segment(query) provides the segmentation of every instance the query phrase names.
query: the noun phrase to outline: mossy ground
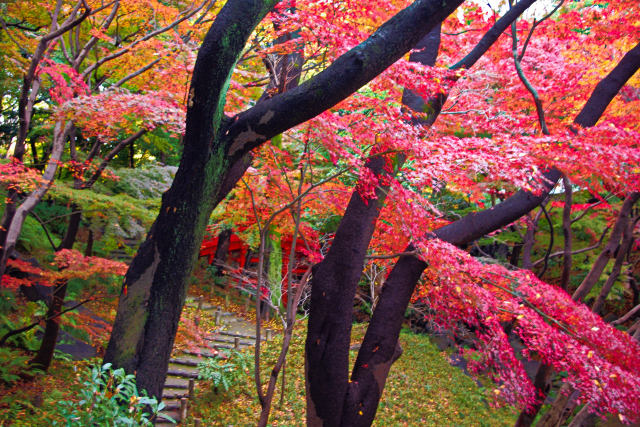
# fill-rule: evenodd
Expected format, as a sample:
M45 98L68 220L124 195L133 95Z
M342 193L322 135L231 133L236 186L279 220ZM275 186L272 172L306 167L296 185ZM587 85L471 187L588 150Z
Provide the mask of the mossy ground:
M392 368L376 418L375 425L382 426L505 426L514 424L517 415L512 408L491 408L488 404L488 394L460 370L447 363L447 355L439 351L426 336L404 331L400 339L405 352ZM242 426L255 425L259 414L259 404L255 396L255 387L251 371L226 393L216 393L200 381L187 425L193 425L195 417L200 418L204 426ZM303 359L305 327L303 322L296 328L288 358L284 399L280 406L280 380L274 400L274 406L268 425L289 426L305 426L304 371ZM282 339L276 338L264 346L262 370L265 380L276 360ZM355 325L352 340L354 344L362 339L366 325ZM355 360L356 352L351 351L351 361Z

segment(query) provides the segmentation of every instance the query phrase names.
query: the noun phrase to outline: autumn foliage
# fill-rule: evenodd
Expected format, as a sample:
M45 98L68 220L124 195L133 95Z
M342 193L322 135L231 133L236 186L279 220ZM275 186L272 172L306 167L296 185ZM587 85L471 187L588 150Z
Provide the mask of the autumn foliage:
M494 403L514 405L528 411L543 399L524 370L522 359L535 360L562 374L565 382L580 392L579 400L600 415L614 413L625 423L640 420L640 345L628 334L612 326L555 284L553 278L501 262L488 262L435 238L433 232L466 214L488 208L521 190L541 195L550 184L544 174L553 167L562 172L576 190L596 201L572 204L570 211L590 210L612 226L622 200L640 187L640 78L636 73L615 97L595 126L581 128L574 120L599 83L636 43L640 36L637 2L592 0L567 2L522 16L471 68L457 65L495 24L500 14L469 1L442 23L440 48L435 67L410 61L406 55L345 100L254 149L244 178L214 212L211 222L232 227L254 248L259 244L262 225L269 219L273 236L300 234L310 262L320 261L331 247L331 238L354 190L368 203L376 203L376 191L384 188L386 198L375 228L365 268L392 269L396 256L412 243L415 256L428 265L411 300L427 307L424 319L440 329L471 336L474 345L461 350L473 374L487 374L498 384ZM75 129L74 146L49 163L69 170L77 191L93 172L111 177L99 160L112 161L124 140L130 149L129 164L135 163L135 144L140 144L138 159L159 159L164 152L181 152L187 112L194 102L189 86L200 43L223 6L205 1L187 7L170 2L126 0L114 9L94 0L86 3L92 12L76 30L78 40L61 36L48 45L35 71L41 102L47 104L47 114L34 116L39 132L51 133L57 123ZM221 122L232 125L242 112L276 96L288 85L276 78L284 57L296 53L305 61L294 73L302 82L311 80L413 1L397 0L372 2L309 0L279 2L254 31L233 69ZM27 277L2 276L2 287L14 289L37 281L48 286L63 280L127 273L125 264L96 257L85 257L75 250L58 251L51 270L13 259L6 264ZM27 141L34 147L25 157L0 164L0 183L15 194L34 191L46 181L35 164L51 151L33 130ZM11 74L22 75L30 63L19 47L35 52L38 32L10 27L0 45L6 50ZM52 5L14 2L6 6L12 22L27 22L38 29L51 25ZM413 111L402 101L408 90L425 101L424 111ZM491 237L531 227L531 217L494 232ZM383 158L383 173L374 173L367 162ZM553 198L546 209L563 209L564 203ZM431 101L437 98L446 101L437 111ZM81 56L82 46L88 46L93 55ZM308 191L297 205L289 205L299 195ZM514 340L525 346L520 352L513 349ZM112 12L119 17L116 25L110 22ZM542 105L543 121L534 103Z

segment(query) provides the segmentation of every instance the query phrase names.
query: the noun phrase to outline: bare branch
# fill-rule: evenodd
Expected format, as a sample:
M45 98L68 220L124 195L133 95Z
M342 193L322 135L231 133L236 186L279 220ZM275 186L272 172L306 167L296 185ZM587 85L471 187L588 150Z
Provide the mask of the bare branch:
M520 62L523 58L533 33L536 27L541 23L552 16L557 10L561 7L565 0L561 0L554 8L552 11L539 20L534 20L531 28L523 46L520 55L517 57Z
M586 252L590 251L599 247L602 243L606 235L610 228L611 227L607 227L603 232L599 240L596 244L583 248L576 250L571 252L571 255L575 255ZM565 255L564 254L564 251L559 251L553 253L549 255L549 258L553 258ZM531 266L535 267L544 261L544 257L540 259L535 261Z
M163 59L163 56L152 61L146 65L131 73L121 79L112 86L114 88L121 86L128 81L142 74L150 69L162 59Z

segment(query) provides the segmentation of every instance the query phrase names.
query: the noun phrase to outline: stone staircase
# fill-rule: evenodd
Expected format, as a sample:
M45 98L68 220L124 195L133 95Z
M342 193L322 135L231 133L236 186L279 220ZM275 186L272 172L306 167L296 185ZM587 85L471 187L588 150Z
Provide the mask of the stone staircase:
M240 349L253 346L255 341L255 324L239 317L232 313L223 311L220 307L206 303L199 302L188 296L186 305L190 307L199 308L202 317L207 316L215 320L218 329L204 338L211 348L199 348L195 350L184 350L170 359L168 372L163 391L163 400L165 407L159 414L156 421L156 426L169 426L175 425L162 416L167 415L178 423L187 412L188 401L192 396L197 383L198 373L198 364L208 358L216 357L215 350ZM264 336L260 339L265 340L270 339L271 331L263 329Z

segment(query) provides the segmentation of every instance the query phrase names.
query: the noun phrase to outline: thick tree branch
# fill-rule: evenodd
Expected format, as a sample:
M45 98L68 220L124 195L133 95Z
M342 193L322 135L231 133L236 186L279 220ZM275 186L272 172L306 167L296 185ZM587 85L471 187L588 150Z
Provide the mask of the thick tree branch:
M399 59L407 52L435 26L441 22L463 2L463 0L418 0L391 18L366 40L340 57L330 66L322 72L299 86L283 94L277 95L238 115L225 132L224 139L230 159L236 160L265 141L311 118L332 107L359 89Z
M605 110L613 98L633 75L635 74L640 66L640 42L623 57L614 70L598 83L591 96L573 122L583 127L587 127L594 126Z

